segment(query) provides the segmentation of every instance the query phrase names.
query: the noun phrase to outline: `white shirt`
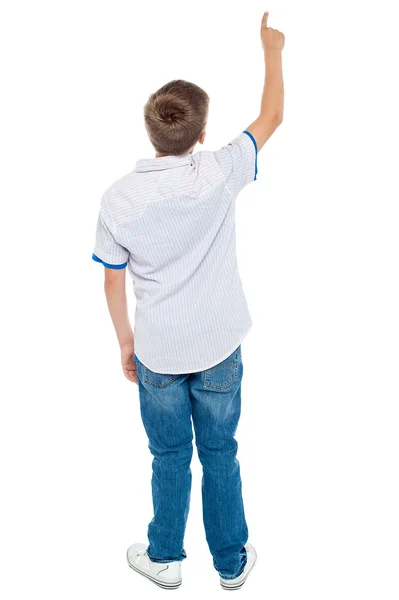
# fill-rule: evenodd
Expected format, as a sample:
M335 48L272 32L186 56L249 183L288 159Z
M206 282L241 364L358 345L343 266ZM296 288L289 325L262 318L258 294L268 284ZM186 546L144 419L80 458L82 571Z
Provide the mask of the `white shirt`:
M134 350L139 360L152 371L169 374L201 371L214 366L229 356L240 344L253 325L237 267L235 224L235 203L237 195L244 186L257 179L257 148L255 139L249 132L243 131L229 143L216 151L207 150L181 156L168 156L137 160L134 170L113 183L103 194L98 215L95 244L92 258L106 267L117 269L127 268L132 278L136 302L134 330Z

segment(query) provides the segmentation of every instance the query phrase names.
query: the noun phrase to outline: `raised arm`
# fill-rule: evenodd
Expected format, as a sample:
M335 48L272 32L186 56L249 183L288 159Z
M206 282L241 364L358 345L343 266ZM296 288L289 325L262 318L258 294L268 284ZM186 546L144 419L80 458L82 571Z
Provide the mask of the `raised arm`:
M282 52L285 40L284 34L277 30L267 27L268 12L265 12L262 19L261 26L261 39L264 52L265 64L265 78L260 113L259 117L250 125L245 129L252 134L256 141L258 152L262 147L281 123L283 119L284 95L284 91L282 67Z

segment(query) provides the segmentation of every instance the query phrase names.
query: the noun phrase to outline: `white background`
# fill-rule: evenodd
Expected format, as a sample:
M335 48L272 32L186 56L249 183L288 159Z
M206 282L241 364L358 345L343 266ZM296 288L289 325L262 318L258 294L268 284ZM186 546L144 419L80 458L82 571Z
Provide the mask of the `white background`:
M1 19L2 93L1 255L2 259L1 364L1 587L7 600L37 597L43 599L160 597L164 592L128 568L124 554L131 543L146 542L146 527L152 516L150 482L151 458L139 412L138 387L123 377L118 346L103 294L103 267L91 260L100 196L111 183L133 169L137 159L156 156L145 134L142 111L149 94L171 79L183 78L201 85L211 97L207 135L203 149L216 149L234 138L258 116L264 77L264 64L259 32L263 11L270 10L269 25L285 32L284 67L286 101L283 124L258 155L258 179L243 191L237 202L237 241L240 272L254 324L242 346L244 370L241 419L237 436L250 541L258 548L258 564L240 593L245 597L318 600L399 599L398 442L399 390L398 167L397 21L391 3L291 1L214 2L46 1L3 4ZM182 593L213 597L223 593L207 547L202 524L199 461L194 452L192 500L186 535ZM132 320L135 308L132 284L127 280Z

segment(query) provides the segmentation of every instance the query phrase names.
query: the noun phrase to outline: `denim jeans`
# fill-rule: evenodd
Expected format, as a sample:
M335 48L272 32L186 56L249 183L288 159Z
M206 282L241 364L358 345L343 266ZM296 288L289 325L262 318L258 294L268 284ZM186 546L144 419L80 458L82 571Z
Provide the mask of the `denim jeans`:
M151 371L134 355L137 367L141 417L149 440L148 446L152 455L152 494L154 515L148 526L148 542L147 553L151 559L157 562L181 561L187 557L184 547L184 537L190 502L192 476L190 466L193 450L193 425L198 456L202 465L202 497L203 519L206 538L213 560L214 567L224 579L233 579L241 574L247 561L245 545L248 540L248 531L244 512L240 466L236 457L238 445L235 436L241 410L241 383L243 372L241 344L231 355L213 367L202 371L184 374L162 374Z

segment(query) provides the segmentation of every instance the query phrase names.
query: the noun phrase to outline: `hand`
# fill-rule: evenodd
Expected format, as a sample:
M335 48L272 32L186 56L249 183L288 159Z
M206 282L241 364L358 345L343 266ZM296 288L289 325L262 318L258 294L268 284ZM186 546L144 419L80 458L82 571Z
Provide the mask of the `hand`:
M121 361L124 374L128 380L137 384L138 384L137 369L136 361L134 359L134 345L130 345L121 346Z
M265 52L270 49L277 49L282 50L284 46L285 41L285 37L283 33L275 29L268 27L267 26L268 17L269 13L265 12L262 19L261 26L261 39L263 47Z

